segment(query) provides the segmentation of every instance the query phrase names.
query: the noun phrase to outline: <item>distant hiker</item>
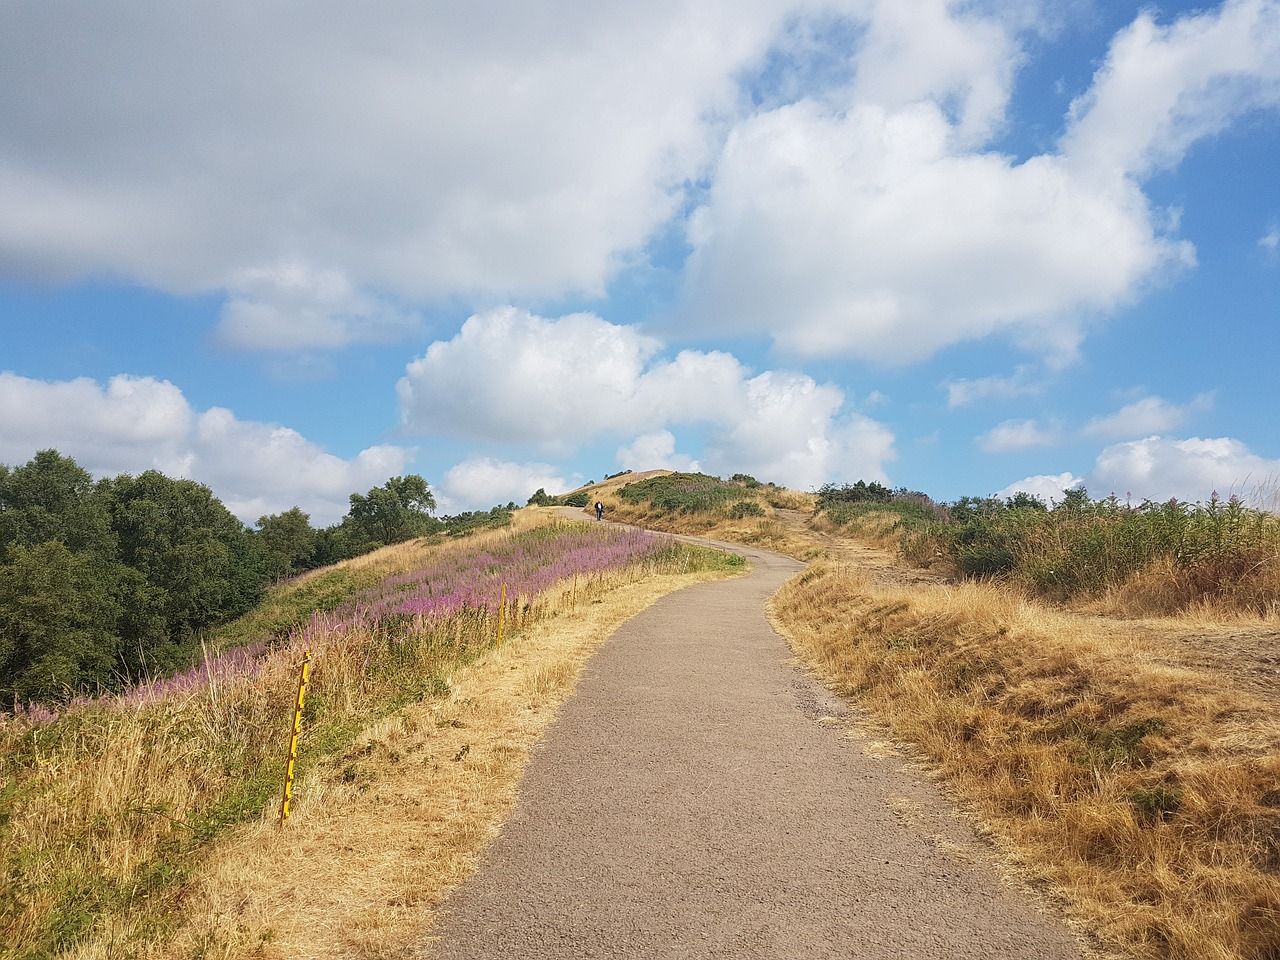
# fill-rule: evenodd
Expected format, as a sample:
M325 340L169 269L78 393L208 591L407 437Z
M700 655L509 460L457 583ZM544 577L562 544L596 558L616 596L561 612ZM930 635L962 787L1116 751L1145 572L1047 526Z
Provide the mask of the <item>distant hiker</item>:
M602 518L604 507L603 503L597 500L594 506L597 520L600 521Z

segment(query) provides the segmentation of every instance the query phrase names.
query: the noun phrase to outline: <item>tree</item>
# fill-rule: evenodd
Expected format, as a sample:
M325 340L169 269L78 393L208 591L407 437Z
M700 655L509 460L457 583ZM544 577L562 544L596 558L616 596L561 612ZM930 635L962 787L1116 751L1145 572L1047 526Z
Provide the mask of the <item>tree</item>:
M121 561L143 575L150 590L144 595L172 640L247 611L260 598L265 578L255 542L242 523L204 485L188 480L174 480L156 471L148 471L137 477L122 475L108 482L112 527L118 539Z
M372 489L365 495L351 494L348 516L355 530L372 547L397 543L438 531L441 525L430 515L436 504L427 482L419 475L408 475L389 479L382 487Z
M0 556L12 545L32 546L49 542L60 542L73 551L90 551L105 555L114 554L115 544L110 529L106 500L90 475L73 460L50 449L40 451L26 465L0 473Z
M16 545L10 549L8 561L0 566L0 702L9 709L19 702L55 702L94 685L110 685L116 678L121 641L117 629L122 610L119 594L123 574L118 564L90 552L72 552L62 543L51 540L34 546Z
M1047 511L1048 507L1040 497L1025 491L1018 491L1011 497L1006 499L1005 504L1010 510L1027 509L1039 511Z
M261 547L268 574L277 581L288 577L300 570L310 567L317 545L318 532L311 527L309 515L296 506L279 514L264 516L258 519L256 536Z

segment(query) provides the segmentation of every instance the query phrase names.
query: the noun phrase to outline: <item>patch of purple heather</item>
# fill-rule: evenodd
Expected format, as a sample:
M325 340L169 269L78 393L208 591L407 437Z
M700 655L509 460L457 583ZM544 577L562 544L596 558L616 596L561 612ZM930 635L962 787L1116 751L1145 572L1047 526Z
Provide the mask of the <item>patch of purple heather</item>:
M668 545L670 540L643 531L612 528L583 527L558 531L553 537L545 531L532 531L480 549L442 554L434 563L414 571L389 577L376 587L360 592L351 603L326 613L316 612L306 626L291 638L291 646L306 647L320 635L361 626L371 629L388 616L404 615L437 621L467 610L497 612L504 583L510 599L531 597L556 583L574 576L591 576L647 559Z
M527 599L563 580L613 571L650 558L671 544L670 539L639 530L583 525L572 527L534 530L476 548L442 553L434 562L414 571L391 576L375 587L361 591L348 604L332 610L313 612L308 623L290 636L291 649L317 648L322 639L357 629L375 630L388 617L406 616L436 623L466 611L497 612L504 583L511 602ZM70 709L90 703L132 709L170 697L198 692L256 675L267 650L265 641L227 650L181 673L135 685L124 692L95 700L79 698L61 709L37 705L19 706L11 718L33 725L54 720Z

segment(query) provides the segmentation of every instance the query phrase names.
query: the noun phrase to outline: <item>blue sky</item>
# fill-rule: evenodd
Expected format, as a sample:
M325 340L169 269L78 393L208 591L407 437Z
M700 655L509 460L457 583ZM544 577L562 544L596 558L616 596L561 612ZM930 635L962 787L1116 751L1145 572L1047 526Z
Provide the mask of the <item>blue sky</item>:
M348 495L409 471L428 478L445 513L527 498L538 486L556 492L628 467L743 472L802 489L870 478L948 499L1025 489L1052 497L1071 484L1136 500L1249 493L1274 504L1280 478L1280 435L1274 412L1280 305L1280 0L1235 0L1223 4L897 0L661 0L641 5L560 0L466 4L290 4L18 3L0 10L0 463L16 465L53 446L100 476L156 468L206 483L247 523L297 504L324 525L344 514Z

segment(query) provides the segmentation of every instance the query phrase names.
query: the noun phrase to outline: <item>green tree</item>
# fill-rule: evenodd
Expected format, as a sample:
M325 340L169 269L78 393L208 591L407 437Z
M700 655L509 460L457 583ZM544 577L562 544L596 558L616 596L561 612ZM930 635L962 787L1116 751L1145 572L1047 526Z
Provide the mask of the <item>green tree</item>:
M50 449L38 452L34 458L23 466L0 473L0 557L9 546L17 544L30 546L51 542L62 543L74 552L89 551L104 555L114 554L115 542L111 532L106 500L90 475L73 460Z
M389 479L381 488L373 488L364 495L351 493L348 517L355 530L370 548L401 542L438 531L442 525L430 515L436 504L428 485L420 475L408 475Z
M57 702L94 685L109 685L116 679L121 641L116 627L123 613L119 594L123 576L119 565L93 552L73 552L62 543L51 540L34 546L16 545L9 549L7 562L0 566L0 703L11 709L16 702Z
M279 514L264 516L257 521L256 536L261 548L268 575L278 581L310 567L317 546L318 532L311 527L309 515L296 506Z
M540 487L534 494L529 497L526 505L543 506L551 506L557 504L557 499L547 494L544 488Z
M121 560L143 576L149 589L138 597L150 607L137 613L139 622L160 623L171 641L178 641L193 632L246 611L260 598L265 578L256 545L249 531L204 485L188 480L174 480L154 470L135 477L124 474L107 483L110 499L112 526L118 539Z

